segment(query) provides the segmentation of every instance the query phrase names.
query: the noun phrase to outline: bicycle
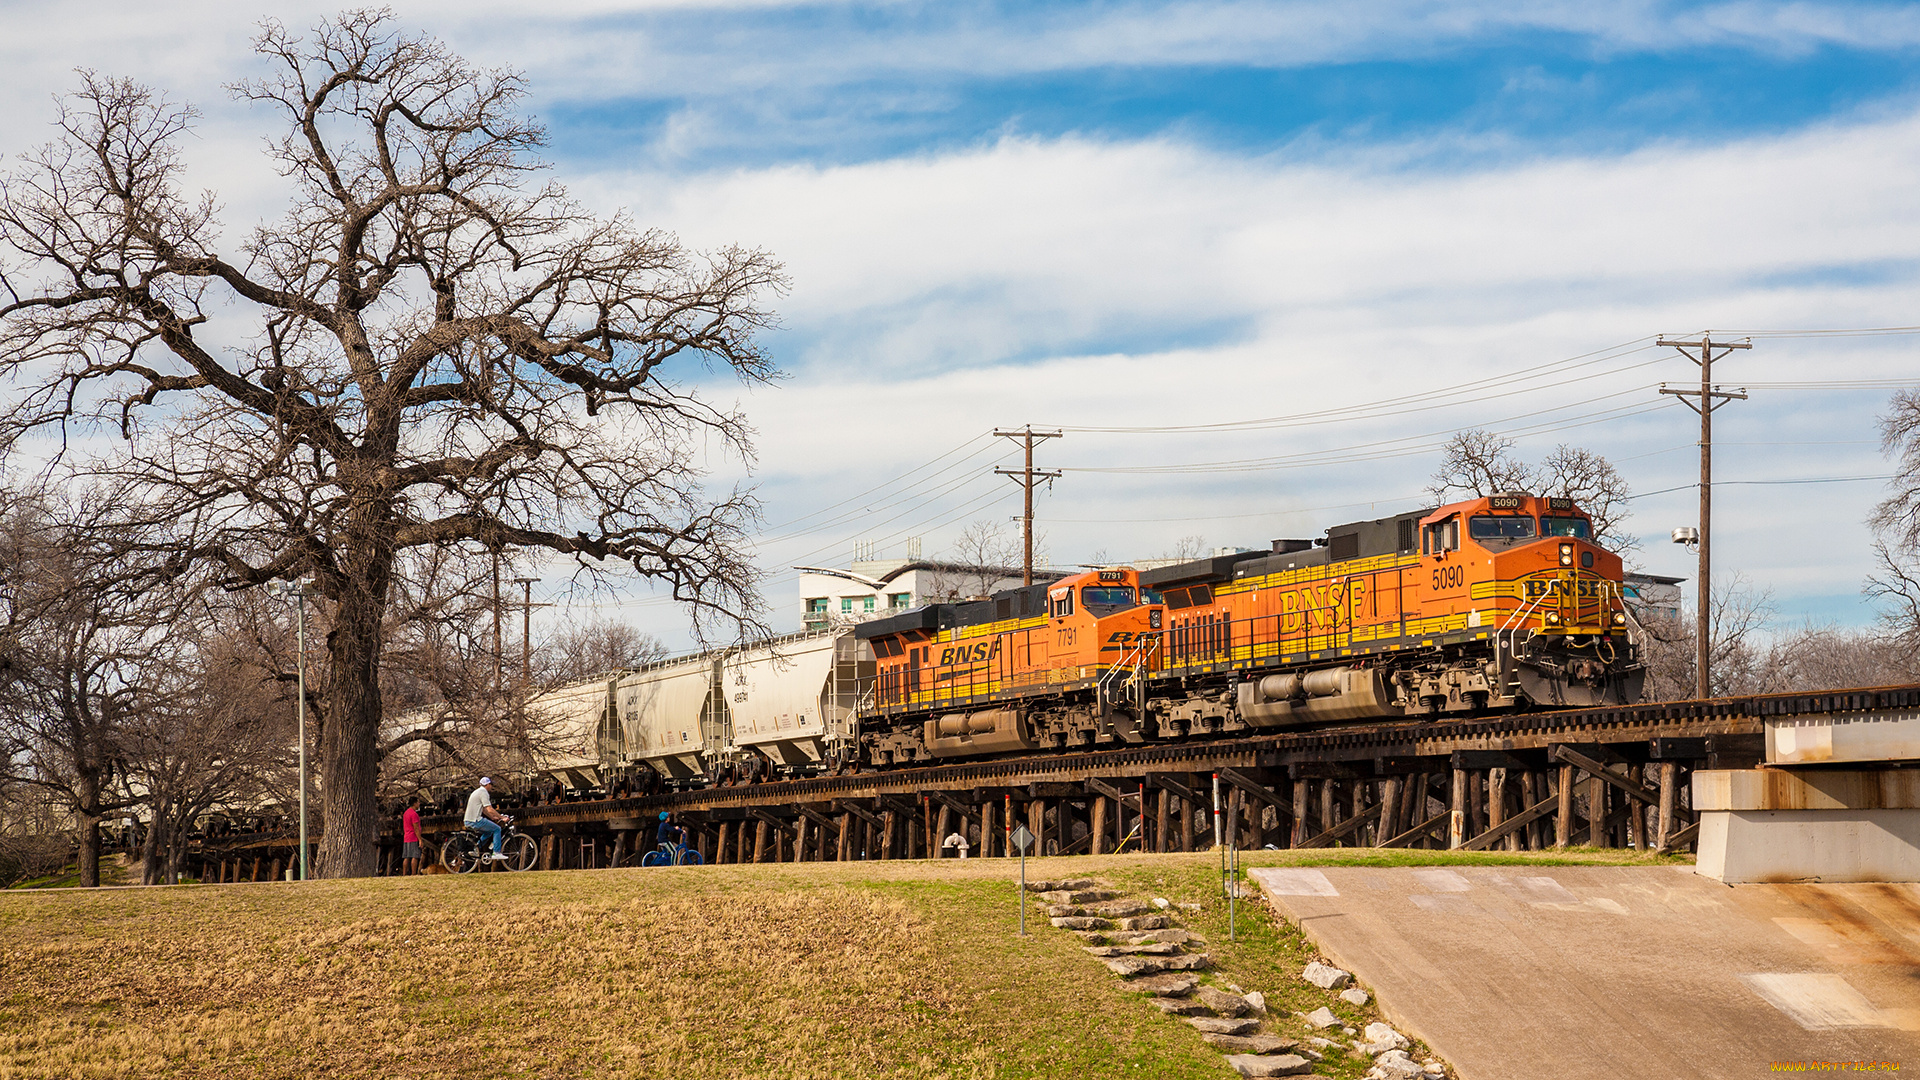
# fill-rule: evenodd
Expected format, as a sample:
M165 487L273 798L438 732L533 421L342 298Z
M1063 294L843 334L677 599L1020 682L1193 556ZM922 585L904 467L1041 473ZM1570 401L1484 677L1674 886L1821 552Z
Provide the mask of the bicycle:
M702 865L704 861L699 851L685 845L672 842L660 843L656 850L646 853L641 860L641 867L653 867L673 865Z
M469 826L451 835L441 848L440 863L453 873L472 873L484 866L494 864L513 872L529 870L537 863L538 842L529 835L520 832L510 818L503 828L506 835L501 851L507 856L505 860L490 860L491 840L478 830Z

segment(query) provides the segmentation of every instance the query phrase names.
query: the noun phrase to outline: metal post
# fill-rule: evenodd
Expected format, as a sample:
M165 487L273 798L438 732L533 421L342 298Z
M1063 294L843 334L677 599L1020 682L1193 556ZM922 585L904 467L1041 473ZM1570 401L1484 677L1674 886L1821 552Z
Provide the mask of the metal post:
M1212 792L1214 843L1217 847L1223 843L1223 837L1221 831L1220 786L1220 779L1217 772L1212 775Z
M1022 849L1019 856L1020 864L1019 909L1020 913L1019 928L1020 936L1027 936L1025 913L1027 908L1025 865L1026 851Z
M305 734L306 700L304 672L305 666L304 602L306 594L306 584L303 580L294 587L297 615L297 690L299 797L299 831L300 845L299 878L303 882L309 880L308 815L308 779L307 742Z

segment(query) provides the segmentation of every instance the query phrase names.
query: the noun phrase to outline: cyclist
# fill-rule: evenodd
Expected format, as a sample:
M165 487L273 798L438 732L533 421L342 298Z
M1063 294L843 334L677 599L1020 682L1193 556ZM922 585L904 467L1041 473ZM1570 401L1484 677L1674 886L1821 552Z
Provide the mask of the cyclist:
M485 836L490 835L493 849L490 859L494 861L505 861L507 857L503 850L505 838L503 827L511 822L511 818L493 809L491 791L492 781L490 777L483 777L468 799L465 816L465 824Z
M657 842L662 850L671 852L675 843L684 845L686 830L674 821L670 812L662 811L659 815L659 822L656 834Z

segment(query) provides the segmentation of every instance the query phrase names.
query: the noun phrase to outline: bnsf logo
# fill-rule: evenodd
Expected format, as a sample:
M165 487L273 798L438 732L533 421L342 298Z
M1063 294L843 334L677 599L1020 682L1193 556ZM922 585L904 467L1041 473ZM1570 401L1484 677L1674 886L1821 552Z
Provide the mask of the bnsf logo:
M968 664L989 661L998 655L1001 642L997 639L990 643L986 642L946 648L942 653L939 661L939 665Z

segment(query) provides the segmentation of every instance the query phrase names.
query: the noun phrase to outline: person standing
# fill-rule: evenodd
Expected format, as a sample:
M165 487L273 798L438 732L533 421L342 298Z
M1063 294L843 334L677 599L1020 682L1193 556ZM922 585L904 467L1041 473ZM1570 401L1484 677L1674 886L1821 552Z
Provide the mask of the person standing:
M482 777L477 788L469 795L465 816L465 824L486 836L490 834L493 848L491 860L503 861L507 858L503 851L505 836L502 827L511 820L493 809L491 791L492 781L490 777Z
M401 854L402 868L402 876L414 876L420 873L420 816L418 810L420 797L416 795L409 799L408 804L402 814L403 845Z

